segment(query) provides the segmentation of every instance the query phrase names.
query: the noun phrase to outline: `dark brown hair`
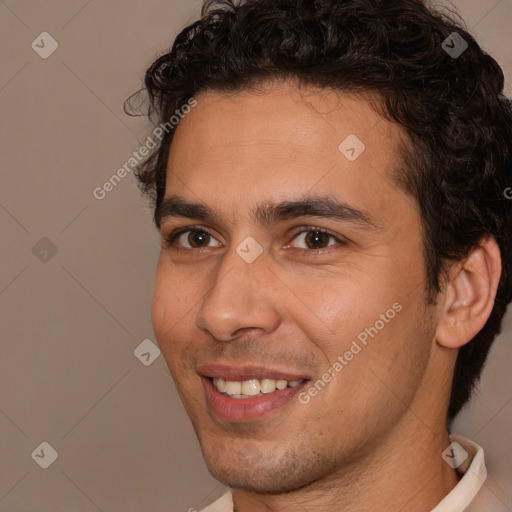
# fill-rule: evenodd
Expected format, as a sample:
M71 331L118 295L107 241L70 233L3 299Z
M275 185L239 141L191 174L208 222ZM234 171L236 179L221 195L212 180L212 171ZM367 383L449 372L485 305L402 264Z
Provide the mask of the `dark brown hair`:
M512 184L512 104L503 94L504 74L494 59L484 52L455 16L429 9L421 0L223 0L205 2L199 20L186 27L176 38L169 52L157 59L145 73L145 90L149 99L148 115L156 122L166 122L190 98L201 90L238 91L269 79L294 78L303 83L342 91L377 94L385 107L381 114L405 128L410 140L404 154L404 170L396 175L397 184L413 196L419 205L423 227L428 303L441 291L443 273L447 262L463 259L485 236L494 236L501 251L502 273L493 310L483 329L458 352L448 412L449 423L469 400L479 378L493 340L500 333L502 317L512 297L512 200L507 200L505 192ZM172 129L135 173L141 189L151 200L156 212L165 192L167 156L173 135ZM468 44L467 49L457 56L446 51L455 46L454 31ZM465 43L457 39L458 50ZM134 100L133 96L128 102L128 111Z

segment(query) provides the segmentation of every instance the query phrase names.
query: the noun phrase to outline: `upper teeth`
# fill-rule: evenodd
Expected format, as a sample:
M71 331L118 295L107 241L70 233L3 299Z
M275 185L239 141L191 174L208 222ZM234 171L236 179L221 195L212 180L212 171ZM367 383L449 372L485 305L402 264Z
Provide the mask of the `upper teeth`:
M225 393L231 397L240 398L243 396L254 396L273 392L277 389L280 390L288 387L297 387L303 380L288 381L286 380L264 379L253 379L242 381L228 381L221 378L213 378L213 385L221 392Z

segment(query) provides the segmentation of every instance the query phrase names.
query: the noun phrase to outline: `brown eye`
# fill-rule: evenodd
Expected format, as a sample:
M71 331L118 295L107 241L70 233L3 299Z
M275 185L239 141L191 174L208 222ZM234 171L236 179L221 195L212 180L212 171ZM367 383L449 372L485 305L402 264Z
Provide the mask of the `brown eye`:
M191 230L186 238L191 247L201 247L210 240L210 234L204 231Z
M306 245L308 245L308 248L314 249L323 248L327 246L329 241L330 235L319 231L309 231L305 238Z
M300 248L313 250L318 249L322 249L327 247L333 245L333 243L329 243L330 239L336 242L336 238L332 235L322 230L318 229L309 229L298 234L294 239L298 239L302 242L303 246L298 248Z
M217 247L221 245L209 232L203 229L186 229L172 235L170 242L171 245L177 245L182 248L187 249L196 249L208 247Z

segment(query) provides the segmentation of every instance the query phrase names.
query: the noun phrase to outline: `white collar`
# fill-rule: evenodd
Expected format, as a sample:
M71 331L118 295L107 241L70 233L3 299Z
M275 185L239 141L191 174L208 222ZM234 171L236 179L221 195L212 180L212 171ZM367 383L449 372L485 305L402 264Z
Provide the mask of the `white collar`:
M480 490L487 476L487 471L482 447L470 440L457 434L450 434L450 441L453 443L458 443L467 454L467 458L465 461L457 460L459 455L457 450L454 451L455 459L458 471L464 475L451 492L430 512L463 512L470 504Z
M462 478L452 490L431 512L463 512L480 490L487 476L483 448L470 440L457 434L450 434L450 439L451 443L457 443L463 450L454 450L454 465L459 472L463 474ZM201 511L202 512L233 512L233 503L231 491L229 490L220 499ZM464 460L460 459L462 453ZM467 452L467 457L463 454Z

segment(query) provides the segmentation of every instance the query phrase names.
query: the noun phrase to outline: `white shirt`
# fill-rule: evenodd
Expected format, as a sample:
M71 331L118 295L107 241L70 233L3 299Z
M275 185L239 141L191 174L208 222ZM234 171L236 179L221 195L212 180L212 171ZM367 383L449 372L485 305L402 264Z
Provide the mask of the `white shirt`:
M474 499L480 491L487 476L487 470L485 464L483 449L471 440L456 434L450 434L450 442L457 442L467 452L468 456L466 460L459 466L458 455L455 450L455 464L459 473L463 474L462 478L452 490L431 512L482 512L488 509L480 508L468 508L471 503L475 503ZM233 503L231 490L228 490L221 498L200 512L233 512ZM483 506L479 500L479 507Z

